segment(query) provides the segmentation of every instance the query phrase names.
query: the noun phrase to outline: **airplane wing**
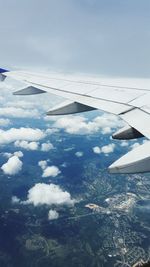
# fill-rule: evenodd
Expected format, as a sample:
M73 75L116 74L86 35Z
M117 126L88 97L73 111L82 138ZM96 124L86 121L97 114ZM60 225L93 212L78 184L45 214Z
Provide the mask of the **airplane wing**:
M7 77L10 77L14 79L25 83L26 87L14 93L16 95L28 95L44 93L48 92L67 99L64 103L48 111L46 115L61 115L70 114L87 111L94 109L98 109L117 115L126 122L129 126L122 129L113 135L113 138L120 139L131 139L144 136L150 140L150 86L133 85L129 83L126 85L115 84L110 82L108 84L101 82L76 80L66 77L60 77L56 75L45 75L27 72L25 71L8 71L0 68L0 79L3 80ZM110 173L127 173L150 172L150 142L146 142L146 143L129 152L114 163L109 168Z

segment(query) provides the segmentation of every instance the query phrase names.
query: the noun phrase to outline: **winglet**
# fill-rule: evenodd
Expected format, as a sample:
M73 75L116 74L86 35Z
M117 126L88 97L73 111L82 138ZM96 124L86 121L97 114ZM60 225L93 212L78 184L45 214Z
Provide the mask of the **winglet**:
M2 68L0 68L0 73L3 73L8 72L10 71Z
M4 73L9 72L8 70L1 68L0 69L0 81L4 81L6 77Z

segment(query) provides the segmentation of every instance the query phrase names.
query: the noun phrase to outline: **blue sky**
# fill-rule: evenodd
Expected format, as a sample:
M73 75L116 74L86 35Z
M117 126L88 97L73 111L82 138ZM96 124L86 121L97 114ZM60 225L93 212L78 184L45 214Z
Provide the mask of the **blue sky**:
M28 0L24 1L14 0L8 0L4 1L0 0L1 11L0 12L0 37L1 35L0 50L1 66L12 68L28 68L54 71L91 73L110 76L149 77L150 71L150 31L149 27L150 23L150 2L147 0L102 0L55 0L57 1L47 0L42 1L36 0Z

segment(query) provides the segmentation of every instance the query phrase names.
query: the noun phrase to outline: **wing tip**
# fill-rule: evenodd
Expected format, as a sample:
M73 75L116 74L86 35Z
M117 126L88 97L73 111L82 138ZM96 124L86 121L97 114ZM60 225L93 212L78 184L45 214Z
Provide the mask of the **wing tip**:
M0 68L0 74L7 72L8 72L10 71L2 68Z

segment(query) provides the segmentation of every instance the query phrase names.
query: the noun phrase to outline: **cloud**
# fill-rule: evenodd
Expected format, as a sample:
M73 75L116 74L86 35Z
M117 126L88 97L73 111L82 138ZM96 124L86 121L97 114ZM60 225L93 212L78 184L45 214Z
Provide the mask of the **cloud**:
M16 196L12 196L12 200L11 200L13 204L15 204L20 203L20 199Z
M63 130L70 134L92 134L100 131L102 134L106 134L111 133L111 132L114 128L119 127L122 125L122 121L117 117L113 115L109 114L103 114L102 116L98 116L91 121L88 121L88 119L82 116L68 116L57 118L56 119L53 125L55 127L61 129L65 129Z
M45 143L42 143L41 146L41 151L46 152L47 152L54 148L52 144L49 142Z
M120 145L120 146L125 147L129 145L129 143L125 140L121 142Z
M11 175L15 175L20 171L21 171L23 163L22 162L19 158L20 157L13 155L15 156L10 157L6 163L2 165L1 169L2 169L5 174Z
M81 151L79 151L74 154L78 157L82 157L83 156L83 152Z
M38 129L26 128L22 127L20 128L10 128L10 129L5 131L1 129L0 130L0 137L1 135L0 141L0 145L5 145L14 142L18 140L21 141L21 140L32 141L37 141L41 139L45 138L46 134L42 130Z
M16 140L18 141L15 141L14 145L16 146L14 147L18 147L28 150L40 150L44 152L47 152L54 148L52 144L50 142L42 143L41 146L41 148L39 142L33 141L31 142L23 140L19 141L21 140Z
M107 154L112 153L114 151L115 145L116 144L108 144L110 145L106 145L101 148L102 153Z
M21 108L17 107L1 107L0 110L0 116L6 117L21 118L39 118L40 116L39 111L36 109L32 109L32 113L31 110Z
M12 157L13 154L8 152L4 152L3 155L4 157L8 158Z
M58 167L54 166L47 166L47 161L39 161L38 165L42 168L43 172L42 177L46 178L47 177L55 177L59 174L61 173L61 172Z
M34 141L30 142L24 140L22 141L16 140L18 141L15 141L14 145L16 146L14 147L18 147L28 150L38 150L39 146L39 143Z
M22 151L16 151L15 153L14 151L14 155L20 158L24 156L23 155Z
M97 154L104 153L105 155L109 155L108 154L113 152L115 147L115 144L109 144L107 145L106 145L102 147L101 148L97 146L93 147L93 152Z
M4 157L9 158L13 156L14 155L20 158L21 157L23 157L23 155L22 151L17 151L13 153L4 152L3 155Z
M5 127L9 125L10 124L10 120L8 119L6 119L0 118L0 127Z
M57 211L50 209L48 213L48 219L50 220L54 220L59 218L59 213Z
M70 193L66 191L63 191L58 185L52 184L51 184L40 183L36 184L28 191L27 200L20 203L25 204L32 204L35 206L47 204L45 205L54 205L52 204L59 205L74 205L75 201L76 200L72 199Z
M112 132L112 128L108 126L104 127L102 130L102 134L110 134ZM117 128L117 125L116 126Z
M48 177L55 177L59 174L61 173L59 169L57 168L59 167L53 166L48 166L48 168L47 166L43 172L42 177L45 177L43 178Z
M93 146L93 151L94 153L99 154L101 153L101 151L100 147L96 146L94 148Z
M38 164L43 170L47 167L47 161L45 160L41 161L39 161Z

